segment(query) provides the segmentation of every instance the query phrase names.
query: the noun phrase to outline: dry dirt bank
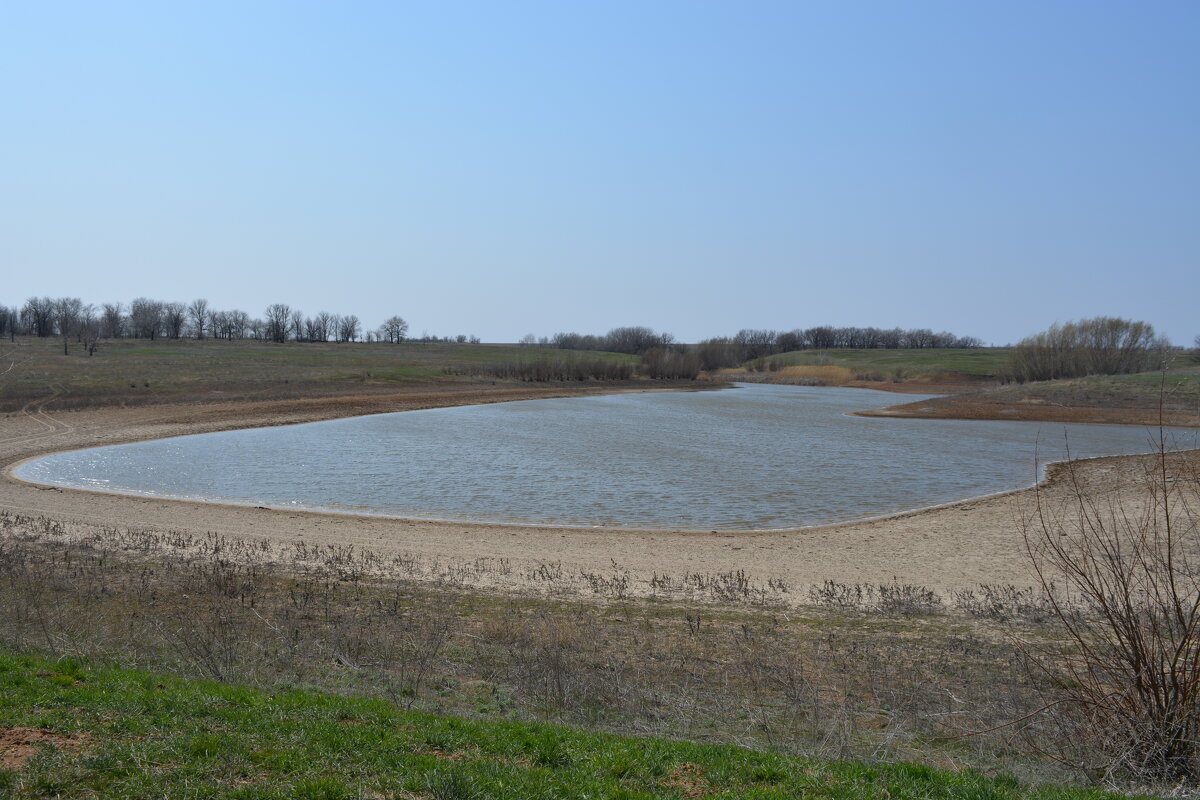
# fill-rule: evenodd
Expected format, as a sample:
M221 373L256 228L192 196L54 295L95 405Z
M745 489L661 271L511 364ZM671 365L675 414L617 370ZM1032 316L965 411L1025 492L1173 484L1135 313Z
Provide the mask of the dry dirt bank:
M1200 417L1195 412L1169 408L1162 411L1154 407L1108 407L1093 405L1063 405L1032 398L1010 399L999 399L962 394L963 387L942 386L927 392L934 395L945 389L947 396L896 405L885 408L855 413L860 416L941 419L1030 421L1068 423L1121 424L1156 426L1161 422L1167 426L1200 427Z
M250 403L196 404L54 412L52 395L0 420L0 510L51 517L83 532L103 525L256 538L295 543L350 545L386 556L407 553L428 560L470 562L480 558L505 559L513 566L511 580L497 573L488 580L497 587L519 589L519 576L543 563L560 563L566 579L586 573L611 573L614 562L630 574L632 594L648 585L653 575L710 574L742 570L754 581L784 580L795 600L802 600L808 586L830 579L850 583L901 580L945 591L985 583L1032 583L1022 546L1021 524L1032 512L1032 492L1022 491L876 520L797 530L719 533L525 527L383 519L142 498L39 487L16 480L8 470L22 460L54 451L227 429L286 424L360 414L511 400L599 393L612 388L462 387L451 390L419 388L386 396L330 398ZM1091 489L1111 496L1143 470L1143 459L1132 457L1088 461L1080 472ZM1069 487L1052 476L1044 488L1043 499L1069 507Z

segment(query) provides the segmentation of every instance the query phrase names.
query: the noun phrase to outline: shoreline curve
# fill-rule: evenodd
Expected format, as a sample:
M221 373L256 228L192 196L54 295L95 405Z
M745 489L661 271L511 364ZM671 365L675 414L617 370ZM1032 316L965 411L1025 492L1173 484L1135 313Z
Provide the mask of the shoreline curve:
M1031 486L881 516L798 528L734 529L715 531L443 521L297 509L281 509L50 486L25 481L12 474L19 465L51 453L220 430L266 427L412 409L561 396L613 393L606 391L480 392L440 398L416 394L385 410L363 410L356 397L288 413L269 404L234 404L227 408L184 406L94 410L20 416L0 440L0 508L16 513L46 516L82 530L115 526L216 534L245 538L335 545L445 559L501 558L528 565L556 562L572 575L607 570L616 563L633 575L707 573L742 570L759 581L780 580L798 588L832 579L848 583L899 580L945 591L985 583L1029 583L1033 578L1025 561L1020 528L1033 490L1053 494L1059 482L1059 465L1047 464L1039 481ZM1143 455L1090 458L1080 471L1106 491L1116 489L1111 478L1136 476Z

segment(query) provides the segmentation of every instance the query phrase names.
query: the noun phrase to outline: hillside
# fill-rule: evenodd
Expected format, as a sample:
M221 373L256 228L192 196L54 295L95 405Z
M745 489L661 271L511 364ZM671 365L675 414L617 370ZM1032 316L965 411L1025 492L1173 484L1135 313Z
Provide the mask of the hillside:
M0 655L0 791L5 797L188 798L432 798L438 800L513 798L825 798L843 800L890 798L1013 800L1032 798L1093 799L1117 796L1094 791L1022 786L1010 778L985 776L971 771L952 773L913 764L872 765L803 759L733 747L588 733L556 725L465 720L402 710L390 702L293 689L266 690L171 677L131 670L5 653Z

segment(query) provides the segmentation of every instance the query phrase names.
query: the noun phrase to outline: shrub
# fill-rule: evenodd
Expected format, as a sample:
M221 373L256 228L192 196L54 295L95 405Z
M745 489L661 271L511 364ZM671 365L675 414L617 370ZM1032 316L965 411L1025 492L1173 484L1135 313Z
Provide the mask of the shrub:
M516 379L532 382L603 380L625 380L632 377L634 367L630 363L610 360L599 357L543 357L525 360L499 363L482 369L484 373L495 377Z
M1140 372L1156 367L1167 344L1165 339L1156 337L1152 326L1144 322L1107 317L1098 317L1060 325L1055 324L1045 331L1022 340L1011 357L1008 369L1010 377L1019 382L1048 380L1096 375L1122 374Z
M1091 490L1081 479L1073 462L1065 466L1072 488L1069 510L1049 508L1038 491L1036 517L1024 530L1025 545L1046 598L1061 629L1065 645L1031 653L1035 666L1049 678L1055 696L1050 700L1068 727L1068 740L1078 747L1071 760L1108 774L1123 773L1140 779L1200 783L1200 540L1195 503L1200 471L1195 454L1171 453L1161 432L1158 450L1137 489L1136 501Z
M671 348L652 348L643 354L641 364L642 371L648 377L654 379L695 379L700 372L700 361L694 351L687 351Z

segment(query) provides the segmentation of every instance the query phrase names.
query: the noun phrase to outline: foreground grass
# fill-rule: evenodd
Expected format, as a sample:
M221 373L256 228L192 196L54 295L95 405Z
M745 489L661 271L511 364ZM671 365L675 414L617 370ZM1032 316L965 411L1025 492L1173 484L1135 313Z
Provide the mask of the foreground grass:
M30 759L0 773L0 796L25 797L70 796L113 797L349 798L364 797L482 798L657 798L704 797L749 798L1098 798L1111 796L1097 791L1023 787L1011 779L968 772L948 773L913 764L883 765L808 760L729 747L586 733L554 725L470 721L403 710L383 701L291 689L268 691L2 652L0 656L0 755L14 731L40 730L46 739Z

